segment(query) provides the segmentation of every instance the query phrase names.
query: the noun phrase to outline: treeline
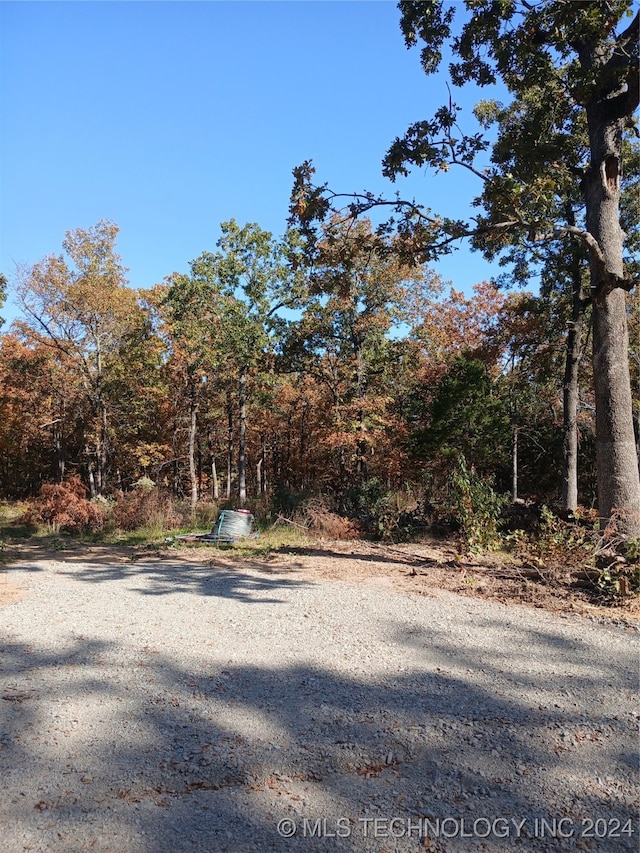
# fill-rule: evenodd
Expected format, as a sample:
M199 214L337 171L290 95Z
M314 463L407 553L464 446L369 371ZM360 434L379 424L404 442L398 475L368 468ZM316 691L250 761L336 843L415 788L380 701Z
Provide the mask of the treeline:
M401 0L400 25L407 48L418 47L426 74L439 70L446 43L452 59L448 69L452 87L502 85L507 101L479 100L473 111L475 133L450 92L449 101L394 140L383 159L383 174L392 181L416 169L438 173L461 169L477 187L471 208L452 219L413 199L336 191L316 180L310 159L295 167L287 234L277 238L253 224L224 223L218 245L150 291L131 291L115 249L116 226L106 222L67 234L62 253L21 271L16 285L24 316L1 341L0 487L7 496L27 496L71 473L81 476L93 496L108 495L149 479L196 505L202 497L286 506L306 494L328 494L344 511L372 503L380 492L409 492L435 504L458 476L459 494L494 506L494 490L571 509L594 504L611 540L632 541L640 536L639 421L639 267L638 189L640 154L637 138L639 16L630 1L587 3L427 3ZM498 288L480 283L469 297L448 289L430 268L462 240L509 271ZM391 217L372 226L364 217Z
M593 397L589 358L580 358L589 342L589 310L568 350L567 321L571 316L571 282L533 294L480 282L469 296L455 290L427 266L404 263L389 238L381 238L366 220L342 228L334 222L310 268L299 233L293 230L278 238L251 223L242 227L232 220L222 225L219 243L190 263L189 274L173 274L151 290L131 290L116 249L117 225L106 221L66 234L61 252L20 271L14 286L23 314L0 338L0 492L4 498L32 497L45 485L79 474L91 496L109 496L149 480L195 507L200 499L256 504L283 512L310 495L329 495L342 512L362 510L382 492L405 492L422 501L438 502L461 462L499 492L554 505L568 502L567 475L575 479L580 504L591 506L596 500ZM640 316L637 291L629 300L630 361L636 401L640 395ZM567 417L567 363L577 355L580 366L574 416ZM572 473L567 470L572 433L579 448Z

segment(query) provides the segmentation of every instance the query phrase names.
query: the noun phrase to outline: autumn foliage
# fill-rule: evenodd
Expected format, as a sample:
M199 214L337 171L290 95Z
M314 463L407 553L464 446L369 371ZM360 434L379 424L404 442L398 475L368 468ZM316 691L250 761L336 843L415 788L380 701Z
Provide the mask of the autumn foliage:
M26 316L0 338L0 496L33 500L32 519L55 530L96 531L107 525L124 530L210 522L199 509L247 504L261 517L285 516L320 537L347 539L362 535L398 540L434 524L456 525L469 540L488 530L481 514L483 496L491 495L491 523L500 530L499 509L509 494L531 504L555 506L560 498L563 445L562 392L565 345L561 298L504 291L492 283L479 283L467 295L445 284L431 268L400 264L389 241L364 220L356 228L332 219L323 238L313 271L283 261L284 246L259 229L228 223L217 253L205 252L191 264L191 274L171 276L152 290L137 293L126 286L114 243L117 229L108 222L66 238L70 266L52 256L22 273L21 290ZM579 492L584 506L595 503L592 376L585 364L579 387ZM474 472L462 511L453 511L452 472ZM287 252L295 257L295 237L289 234ZM89 260L93 251L103 259L94 270ZM277 312L292 304L297 310L291 317ZM640 377L636 358L632 378L637 387Z
M87 499L87 490L78 475L73 475L60 484L42 484L37 497L32 503L27 520L32 523L43 523L54 532L96 532L104 528L105 514L99 506Z
M309 531L318 537L337 540L349 540L358 538L362 532L353 520L340 515L329 508L326 501L318 498L305 501L296 514L297 521Z
M159 527L166 530L179 525L184 520L170 495L166 491L155 488L139 487L127 493L119 492L112 513L113 520L117 529L129 531L144 527Z

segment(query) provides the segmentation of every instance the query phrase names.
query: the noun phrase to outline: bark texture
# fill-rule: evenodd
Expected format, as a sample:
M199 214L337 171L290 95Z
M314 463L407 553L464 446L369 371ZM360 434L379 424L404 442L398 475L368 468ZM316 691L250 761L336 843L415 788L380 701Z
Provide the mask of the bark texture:
M593 302L593 359L596 411L598 494L599 513L604 522L614 521L616 533L627 539L640 537L640 482L633 424L633 410L629 369L626 294L624 289L623 246L624 234L620 226L621 156L624 119L617 99L601 92L587 107L591 154L591 165L584 182L584 190L587 214L587 229L597 242L600 252L591 252L591 283Z

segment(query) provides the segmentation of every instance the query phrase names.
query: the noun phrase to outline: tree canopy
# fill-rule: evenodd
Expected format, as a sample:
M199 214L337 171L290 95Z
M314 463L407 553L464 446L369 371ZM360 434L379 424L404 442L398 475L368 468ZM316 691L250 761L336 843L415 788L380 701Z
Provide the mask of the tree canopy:
M478 103L474 112L484 130L492 129L493 142L487 133L465 133L453 95L430 119L417 122L393 142L383 161L383 173L392 179L424 165L440 172L463 167L481 186L474 205L480 212L472 217L455 219L434 214L428 206L402 197L391 200L370 194L340 194L313 183L314 166L308 160L295 170L290 219L300 223L312 257L319 236L315 223L331 216L356 217L382 206L391 207L395 215L380 226L381 233L395 233L404 256L433 262L465 236L490 259L518 247L526 253L575 240L586 250L590 270L589 293L593 308L593 370L597 426L599 509L604 520L613 520L624 536L640 535L640 492L628 360L627 312L625 294L636 284L635 267L625 269L621 204L625 132L632 128L639 97L638 18L630 1L577 3L548 0L532 3L521 0L466 0L463 20L456 29L456 16L463 4L400 0L401 28L408 48L421 44L421 64L428 75L440 68L445 44L452 57L448 72L454 88L471 81L484 88L500 81L511 100L505 104L491 98Z

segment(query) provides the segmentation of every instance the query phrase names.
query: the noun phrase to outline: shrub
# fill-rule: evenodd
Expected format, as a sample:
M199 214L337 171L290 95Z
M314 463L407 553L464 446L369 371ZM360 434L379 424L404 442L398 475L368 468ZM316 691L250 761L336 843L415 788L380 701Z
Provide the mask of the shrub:
M75 532L97 532L103 528L106 516L97 504L87 499L87 490L78 475L73 475L60 484L43 484L36 499L27 514L26 520L32 523L46 524L48 529L55 533L62 531Z
M461 533L470 551L497 550L502 545L501 524L501 513L508 501L508 496L496 493L490 480L481 479L473 467L467 468L464 458L459 457L457 468L451 474L449 488L449 510L460 527Z
M201 499L196 506L195 513L193 520L196 527L212 527L218 515L219 508L217 503L208 499Z
M296 514L296 521L311 532L329 539L342 540L354 539L358 538L360 532L357 526L350 520L337 514L329 509L322 499L314 498L304 502Z
M183 522L183 518L174 503L170 495L155 487L149 487L145 485L126 493L118 493L113 511L114 520L117 528L124 531L130 531L145 527L150 527L165 530L179 526Z
M565 565L579 564L584 561L589 559L593 552L593 532L587 526L564 520L555 515L546 505L542 505L540 515L540 527L537 542L538 549L542 557L548 560L552 559Z
M640 539L634 539L628 540L619 533L618 525L623 513L614 512L604 531L599 536L595 551L596 565L599 570L598 585L601 592L612 601L629 595L640 595Z
M424 501L419 500L409 486L402 490L392 491L382 484L376 477L349 491L348 496L352 500L349 516L354 517L360 530L369 536L384 541L408 541L420 534L424 534L429 526L429 522Z

